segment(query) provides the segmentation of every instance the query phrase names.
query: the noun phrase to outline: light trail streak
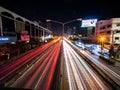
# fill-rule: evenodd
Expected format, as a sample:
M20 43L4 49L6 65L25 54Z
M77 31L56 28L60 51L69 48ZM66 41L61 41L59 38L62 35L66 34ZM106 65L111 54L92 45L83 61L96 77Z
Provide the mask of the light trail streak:
M35 85L35 89L37 89L41 88L44 80L47 75L48 78L47 82L50 80L48 79L52 80L49 78L51 78L49 73L49 75L46 74L50 71L47 71L52 69L52 65L54 70L54 67L52 63L53 62L55 61L56 54L58 50L59 43L57 43L56 47L54 48L56 48L51 57L48 64L46 66L43 73L41 75L39 79L37 84ZM50 88L50 86L47 86L45 84L46 89ZM47 85L51 85L50 84L51 81L48 83L47 84ZM60 47L59 46L59 48L60 48ZM57 56L57 58L58 58L58 57ZM55 66L55 63L54 64ZM50 69L50 67L51 67L51 68Z
M51 44L50 42L50 45L46 45L43 47L39 48L35 51L33 53L29 53L29 56L28 54L21 58L16 62L11 65L6 67L2 70L0 71L0 75L11 70L22 63L27 62L26 60L30 58L34 58L35 57L41 53L48 48Z
M63 45L66 50L66 51L64 49L64 53L65 51L66 53L65 57L66 56L70 57L69 58L69 61L71 61L66 63L70 63L72 68L73 73L75 78L76 84L79 90L85 90L83 89L88 90L88 89L93 90L97 90L95 89L102 90L109 90L108 88L100 79L89 67L82 59L70 46L71 45L69 45L63 41L64 45ZM68 70L69 70L68 72L70 73L72 72L69 72L71 70L67 69ZM68 58L66 58L66 62L67 60ZM69 83L71 83L70 80ZM71 67L66 67L69 68ZM72 90L74 90L73 88Z
M120 80L120 75L119 75L104 65L94 58L88 54L86 53L84 53L92 62L99 66L99 67L107 72L110 72L112 75Z
M120 83L119 82L120 82L120 75L119 75L110 69L112 70L98 60L92 56L84 51L84 50L80 50L78 47L72 44L71 42L69 42L67 39L65 39L66 41L69 42L69 43L78 53L82 53L84 57L88 58L91 64L92 64L95 68L99 69L98 72L102 73L101 75L103 75L104 78L110 79L107 81L112 82L112 84L114 84L115 85L115 87L117 87L120 88ZM103 75L104 74L104 75Z
M18 60L13 62L13 63L6 65L6 66L4 69L3 66L1 70L0 68L0 84L4 83L6 80L7 79L9 79L11 75L12 77L13 73L15 75L17 71L27 64L27 63L31 62L44 51L50 47L51 45L55 44L58 40L54 41L52 41L42 46L37 49L34 50L28 53L22 57L18 58Z
M58 60L58 58L60 51L61 43L61 41L57 47L57 52L55 57L54 60L51 71L50 70L50 74L48 82L46 86L46 90L50 90L50 88L52 81L55 70Z
M103 84L103 82L101 82L101 81L95 73L88 66L85 62L83 62L82 58L73 49L71 49L72 51L71 52L74 54L74 56L76 56L76 58L75 61L77 61L77 59L80 60L80 62L81 62L82 66L85 68L85 70L87 70L87 72L89 72L90 75L88 77L90 77L91 74L91 78L89 78L90 82L92 77L94 81L97 83L97 86L100 86L100 89L104 90L104 89L107 90L108 88ZM93 83L93 81L88 84L91 85L92 88L94 86L95 87L95 84ZM93 85L91 85L93 83ZM88 79L87 79L88 80Z
M83 85L82 86L81 81L78 75L75 67L72 61L72 57L70 55L70 49L69 45L65 42L62 43L64 43L65 51L63 52L67 52L67 55L72 68L72 70L74 74L76 83L77 83L77 88L80 90L84 90ZM75 86L76 85L72 86L75 87ZM72 90L73 90L73 89L72 88Z
M68 75L68 82L70 90L72 90L72 87L71 79L70 75L71 77L70 72L69 66L68 63L69 65L67 54L65 50L66 47L65 47L63 47L64 54L65 62L67 70L67 75L68 73L67 77ZM66 46L64 44L64 40L63 43L64 46Z
M95 58L88 54L84 51L81 51L81 53L85 53L84 54L88 59L89 57L89 59L92 63L98 67L99 67L100 71L101 70L109 77L114 81L116 82L114 83L117 83L120 87L120 82L119 84L120 80L120 75L119 75L110 69L106 66L100 62L98 61L100 60L95 59Z
M54 49L52 48L50 49L48 50L50 51L45 52L47 53L43 55L36 63L37 64L35 64L21 76L11 87L17 87L21 88L19 87L29 88L32 84L37 76L44 67L48 61L52 54ZM25 79L25 83L24 84L22 83L24 85L21 85L21 82L24 82ZM22 86L19 86L20 85Z
M20 79L17 79L19 80L15 82L11 87L17 87L19 88L23 87L22 88L39 90L40 89L50 90L53 78L54 73L55 71L56 65L58 61L58 57L60 52L61 42L62 41L58 42L53 46L52 47L49 51L45 51L47 52L39 59L37 63L35 63L33 67L26 72L28 73L23 74ZM20 86L21 82L23 82L23 84L21 85Z
M43 57L43 61L44 60L42 64L43 65L38 66L38 67L35 72L30 78L24 86L24 88L29 88L32 84L37 76L40 72L45 66L51 56L52 52L50 55L50 51L49 53L44 56L46 57Z

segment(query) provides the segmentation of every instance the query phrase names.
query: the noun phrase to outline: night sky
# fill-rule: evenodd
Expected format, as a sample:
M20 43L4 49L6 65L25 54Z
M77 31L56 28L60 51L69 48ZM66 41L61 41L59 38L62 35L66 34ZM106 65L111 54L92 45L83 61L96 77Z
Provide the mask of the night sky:
M108 19L114 17L120 17L119 3L114 0L0 0L0 5L22 16L31 20L37 20L35 21L42 20L51 19L56 20L61 22L65 22L76 18L93 18L104 19Z
M47 18L48 19L49 19L61 22L66 22L75 19L80 18L84 19L97 18L99 20L108 19L118 17L120 17L120 7L118 0L0 0L0 5L28 19L32 21L38 21L45 22Z

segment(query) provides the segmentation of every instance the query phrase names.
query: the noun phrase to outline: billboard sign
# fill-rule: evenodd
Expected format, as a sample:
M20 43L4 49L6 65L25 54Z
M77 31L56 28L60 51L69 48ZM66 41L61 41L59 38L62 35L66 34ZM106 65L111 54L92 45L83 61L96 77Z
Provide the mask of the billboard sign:
M97 22L97 19L89 19L87 20L82 20L82 26L80 27L95 27Z
M10 37L4 36L0 36L0 44L5 43L16 42L17 40L17 38L15 37Z
M30 40L30 36L28 35L21 35L21 40L24 41L29 41Z
M21 41L29 41L30 40L30 36L28 35L28 31L22 30L21 33Z

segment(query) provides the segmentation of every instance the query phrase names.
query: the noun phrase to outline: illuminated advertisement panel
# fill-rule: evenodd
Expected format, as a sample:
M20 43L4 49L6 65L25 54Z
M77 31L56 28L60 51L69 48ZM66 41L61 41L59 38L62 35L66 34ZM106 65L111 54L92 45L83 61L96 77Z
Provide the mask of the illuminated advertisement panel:
M82 20L82 26L80 27L95 27L97 22L97 19L90 19L88 20Z
M30 36L28 35L21 35L21 40L24 41L29 41L30 40Z
M0 45L1 43L5 43L16 42L17 40L17 38L15 37L9 37L1 36L0 39Z
M22 30L21 33L21 41L29 41L30 40L30 36L28 35L28 31Z

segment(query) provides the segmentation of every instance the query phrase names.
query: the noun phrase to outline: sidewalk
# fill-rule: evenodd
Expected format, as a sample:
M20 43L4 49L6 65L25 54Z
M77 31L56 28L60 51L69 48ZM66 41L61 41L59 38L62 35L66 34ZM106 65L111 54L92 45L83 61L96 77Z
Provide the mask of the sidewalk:
M93 56L96 58L102 63L109 68L115 72L119 75L120 75L120 60L118 60L114 58L109 58L109 54L108 56L109 53L105 52L104 54L101 54L100 50L98 53L100 53L96 55L95 52Z
M107 66L114 71L120 75L120 60L118 60L114 58L108 58L110 57L103 55L98 56L103 59L109 63L105 65Z
M98 60L100 61L98 62L100 62L115 72L120 75L120 60L118 60L114 58L109 58L109 50L104 48L103 49L102 51L101 48L98 44L98 46L94 46L94 48L90 50L86 50L90 52L92 56ZM79 46L80 47L78 43L77 46Z
M94 58L98 59L100 63L100 62L102 63L109 68L114 71L120 75L120 60L117 60L117 59L111 59L111 58L109 58L109 50L104 48L104 47L102 51L100 45L94 45L93 48L91 50L86 50L89 51ZM76 44L80 48L81 47L81 44ZM101 52L103 52L101 53ZM103 54L102 54L103 53Z

